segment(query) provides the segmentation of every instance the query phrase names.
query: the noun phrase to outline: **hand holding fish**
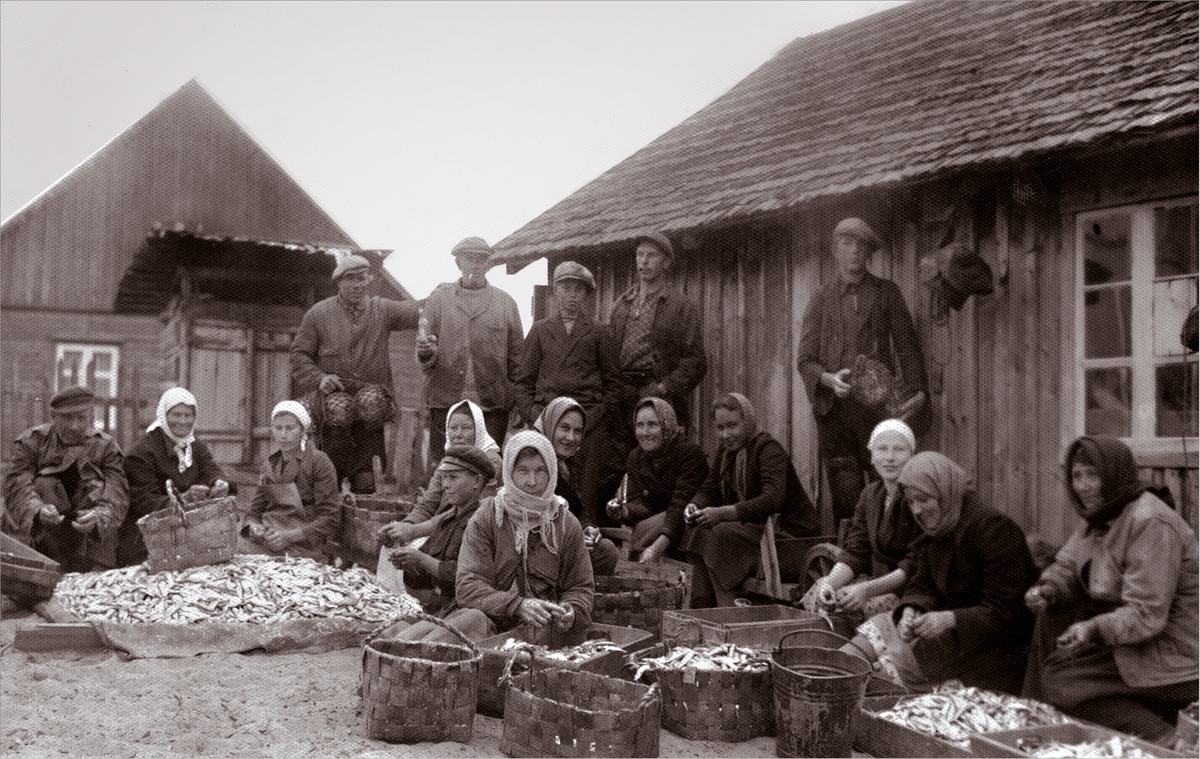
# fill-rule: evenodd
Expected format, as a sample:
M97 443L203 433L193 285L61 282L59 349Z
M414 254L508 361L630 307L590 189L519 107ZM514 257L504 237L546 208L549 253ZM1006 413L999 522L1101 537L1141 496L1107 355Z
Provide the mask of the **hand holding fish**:
M917 637L927 640L937 638L952 630L956 625L956 618L953 611L935 611L916 615L912 624L913 631Z
M515 615L523 622L535 628L542 628L558 616L564 613L561 607L555 603L535 598L525 598L520 602Z
M897 632L899 637L902 642L909 643L913 642L917 637L914 628L914 623L919 613L914 607L908 606L903 609L900 620L897 625Z

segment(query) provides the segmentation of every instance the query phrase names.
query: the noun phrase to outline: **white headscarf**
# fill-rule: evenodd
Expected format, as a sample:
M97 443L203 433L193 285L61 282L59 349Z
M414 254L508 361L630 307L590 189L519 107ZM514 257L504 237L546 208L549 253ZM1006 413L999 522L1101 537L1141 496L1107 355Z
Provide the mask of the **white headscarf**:
M893 432L902 436L908 444L911 451L915 453L917 446L915 436L912 430L908 424L898 419L886 419L877 424L871 433L867 447L869 450L873 447L881 435L888 432Z
M272 420L281 413L289 413L296 417L303 429L300 445L300 450L305 450L308 435L308 431L312 424L310 415L305 407L300 402L293 400L284 400L276 404L272 411L271 416Z
M474 446L488 453L494 453L500 456L500 447L487 431L482 410L479 406L468 400L463 400L449 408L446 419L446 442L443 450L448 450L451 445L449 441L449 425L451 415L462 406L466 405L471 414L475 427L475 439Z
M147 429L147 433L160 428L165 436L174 443L174 448L179 462L178 467L181 474L193 465L194 422L187 435L181 438L174 435L167 422L166 416L168 412L176 406L181 404L189 406L196 412L197 402L193 394L185 388L179 387L172 387L163 393L157 405L155 421Z
M514 541L517 552L525 558L528 547L528 537L531 532L540 530L543 542L552 554L557 554L559 549L559 537L563 515L568 512L566 501L554 493L557 483L557 462L552 443L543 435L531 430L524 430L512 436L509 440L504 453L503 466L503 485L494 498L496 523L501 524L505 515L510 520L514 534ZM527 448L533 448L543 457L550 475L546 488L541 495L531 495L517 488L512 481L513 471L520 453Z

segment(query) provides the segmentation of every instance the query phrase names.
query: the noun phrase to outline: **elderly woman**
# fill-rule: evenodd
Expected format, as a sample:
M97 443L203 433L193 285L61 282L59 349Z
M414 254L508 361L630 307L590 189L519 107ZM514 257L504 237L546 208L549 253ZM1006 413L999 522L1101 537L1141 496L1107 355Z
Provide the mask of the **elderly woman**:
M404 545L418 538L430 536L437 523L435 517L448 507L443 482L443 471L439 468L433 474L428 485L410 512L400 521L387 524L380 528L379 537L383 544L389 546ZM463 400L450 408L446 418L445 435L445 452L454 446L473 446L484 452L492 463L493 470L499 472L501 467L500 447L488 433L481 408L469 400ZM494 479L489 479L483 490L483 496L495 495L497 484Z
M635 408L634 429L638 445L630 452L627 462L627 484L623 500L613 499L607 506L608 516L622 524L632 525L631 550L642 562L655 561L679 543L684 531L684 509L689 500L702 486L708 474L708 465L701 447L680 434L680 429L673 407L662 398L652 397L640 400Z
M272 440L276 449L263 464L258 487L242 527L242 552L300 556L326 562L328 557L327 541L338 528L340 517L337 477L334 466L326 454L306 443L311 420L304 406L297 401L285 400L275 405L271 417Z
M979 502L968 474L949 458L933 451L915 454L903 467L898 479L922 536L912 543L916 569L903 590L897 609L877 615L863 624L853 646L874 653L882 667L893 679L915 690L926 690L954 677L967 685L1015 694L1019 693L1024 669L1024 647L1028 642L1033 620L1023 603L1023 594L1037 575L1022 529L1009 518Z
M1196 535L1184 519L1142 485L1131 450L1117 438L1081 437L1068 448L1065 465L1070 502L1083 521L1025 596L1026 603L1038 615L1025 690L1027 695L1049 702L1078 717L1151 740L1170 743L1177 711L1200 696L1198 677L1198 567Z
M892 419L879 423L872 432L868 443L872 464L881 479L867 485L861 494L843 546L839 549L835 565L827 575L817 580L803 600L809 610L834 609L860 622L877 612L893 609L898 600L897 594L914 571L914 559L910 552L911 543L922 534L915 522L899 480L902 469L915 453L916 441L912 429L903 421Z
M576 468L574 457L579 450L585 434L586 416L582 405L569 397L559 397L552 400L541 412L534 424L534 429L545 435L552 443L558 462L558 478L555 493L566 501L572 513L580 520L595 575L613 575L618 561L619 552L612 540L603 537L595 523L594 514L589 514L573 484Z
M714 419L719 445L704 484L685 508L685 520L691 528L684 537L683 546L694 568L692 602L693 607L733 606L736 588L756 567L766 519L773 514L780 513L780 537L816 536L818 528L817 512L800 483L789 456L783 446L767 433L758 430L755 410L747 398L739 393L727 393L713 401Z
M467 525L460 551L456 587L456 603L474 615L458 612L446 618L471 638L509 630L522 623L539 632L537 643L554 646L573 645L583 641L591 624L594 592L594 580L581 525L562 499L554 494L557 478L556 456L549 440L535 431L521 431L509 440L503 463L503 485L491 501L484 500Z
M148 427L145 435L134 444L124 459L124 468L130 491L130 507L119 529L117 550L118 566L128 566L146 561L147 550L136 522L143 516L168 507L170 499L166 489L168 480L189 500L220 498L237 491L227 481L206 445L195 437L194 428L198 403L192 393L182 387L173 387L164 392L157 405L155 421Z

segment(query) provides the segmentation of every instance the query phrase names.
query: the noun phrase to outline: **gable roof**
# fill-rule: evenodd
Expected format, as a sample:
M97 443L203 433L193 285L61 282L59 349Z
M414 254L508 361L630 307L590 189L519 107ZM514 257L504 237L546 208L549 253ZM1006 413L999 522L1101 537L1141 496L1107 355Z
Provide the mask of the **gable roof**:
M170 228L178 224L210 234L356 248L357 244L305 191L194 79L190 81L0 224L0 302L1 306L100 312L112 310L120 279L155 226Z
M497 260L515 268L545 255L598 247L627 240L649 230L679 231L717 225L789 208L816 198L1094 143L1117 136L1196 123L1198 106L1196 2L969 2L953 1L909 3L793 42L719 98L498 243Z

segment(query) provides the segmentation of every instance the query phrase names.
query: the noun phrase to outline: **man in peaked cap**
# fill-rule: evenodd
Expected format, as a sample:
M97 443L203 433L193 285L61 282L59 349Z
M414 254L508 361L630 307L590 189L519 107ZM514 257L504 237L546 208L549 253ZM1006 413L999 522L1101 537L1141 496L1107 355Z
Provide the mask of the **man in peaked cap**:
M928 424L927 384L923 355L911 317L899 288L893 282L875 276L866 269L871 255L882 247L880 238L864 220L849 217L837 223L832 237L837 276L818 290L809 303L803 319L798 349L798 366L815 415L821 454L830 484L835 519L851 518L871 467L867 444L872 428L888 414L886 408L865 406L852 392L855 380L851 369L869 359L882 363L903 382L901 417L920 433Z
M516 398L514 386L521 357L524 334L517 305L509 294L487 282L486 275L491 266L492 249L481 237L468 237L456 244L451 252L462 275L457 281L440 284L424 303L430 337L417 345L417 354L426 378L425 393L429 414L429 451L432 460L440 459L445 445L445 424L448 409L463 399L473 401L483 410L485 425L492 438L502 445Z
M70 387L59 392L50 400L51 422L24 431L12 445L12 467L4 479L4 530L62 565L63 571L78 572L107 569L116 566L117 531L128 510L129 498L121 450L112 438L93 426L95 396L83 387Z
M366 388L379 390L395 398L388 339L391 332L417 328L420 303L397 301L367 294L374 277L369 259L357 254L347 254L338 259L332 275L338 289L338 293L315 304L304 314L291 347L291 368L297 396L306 396L318 419L329 395L342 392L352 395ZM387 463L383 424L355 419L340 429L325 424L317 431L316 442L334 463L339 483L348 479L353 493L372 493L375 489L372 459L377 455L385 468Z

